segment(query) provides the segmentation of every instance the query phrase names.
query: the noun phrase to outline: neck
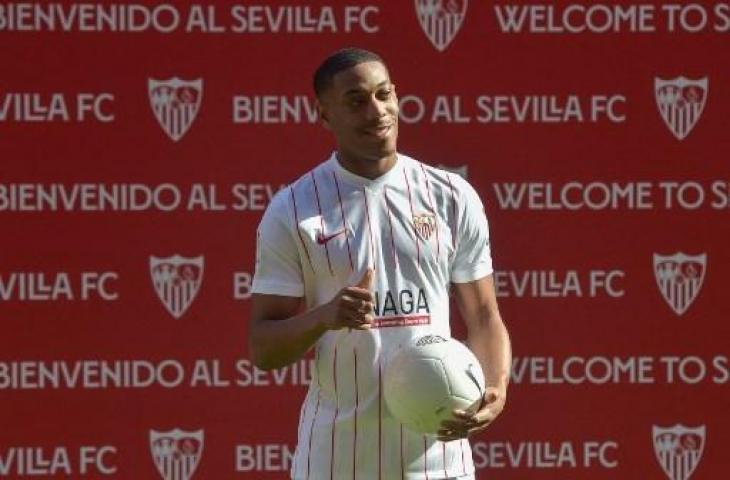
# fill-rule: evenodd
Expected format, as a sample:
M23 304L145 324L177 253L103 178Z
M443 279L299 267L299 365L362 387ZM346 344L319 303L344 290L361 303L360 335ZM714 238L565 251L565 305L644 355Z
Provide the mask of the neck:
M351 172L359 176L370 179L376 179L389 171L395 165L398 156L395 152L386 156L378 158L365 158L354 155L338 150L337 154L337 158L342 167Z

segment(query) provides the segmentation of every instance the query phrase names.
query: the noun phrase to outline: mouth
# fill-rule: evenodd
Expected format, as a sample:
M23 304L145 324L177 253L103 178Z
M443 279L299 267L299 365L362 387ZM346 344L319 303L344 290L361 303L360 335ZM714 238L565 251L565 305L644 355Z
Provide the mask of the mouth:
M387 124L377 125L372 127L366 128L363 130L365 134L381 139L386 138L392 130L393 126L392 122Z

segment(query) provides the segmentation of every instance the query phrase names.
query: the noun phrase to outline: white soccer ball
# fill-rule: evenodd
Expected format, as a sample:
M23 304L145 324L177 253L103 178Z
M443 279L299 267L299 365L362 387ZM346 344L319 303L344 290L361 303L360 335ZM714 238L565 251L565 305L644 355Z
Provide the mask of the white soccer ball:
M426 335L414 339L399 348L384 368L383 393L386 405L394 418L413 431L426 434L435 434L441 427L441 421L453 418L453 409L474 410L480 405L485 389L485 379L478 360L468 347L457 340L436 335Z

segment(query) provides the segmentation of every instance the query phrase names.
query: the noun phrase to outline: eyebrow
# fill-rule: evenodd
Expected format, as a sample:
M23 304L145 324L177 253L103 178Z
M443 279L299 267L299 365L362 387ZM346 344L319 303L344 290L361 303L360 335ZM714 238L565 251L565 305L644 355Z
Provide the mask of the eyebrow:
M349 96L355 94L359 94L368 91L362 88L354 88L349 90L344 93L344 96ZM382 87L390 85L390 80L385 80L376 85L376 90L382 88Z

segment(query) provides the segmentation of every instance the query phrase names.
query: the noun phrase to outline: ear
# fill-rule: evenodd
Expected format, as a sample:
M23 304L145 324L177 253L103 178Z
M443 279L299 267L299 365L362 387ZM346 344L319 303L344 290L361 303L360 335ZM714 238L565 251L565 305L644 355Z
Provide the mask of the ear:
M318 98L316 101L316 107L320 121L327 130L331 130L329 122L328 113L326 107Z

